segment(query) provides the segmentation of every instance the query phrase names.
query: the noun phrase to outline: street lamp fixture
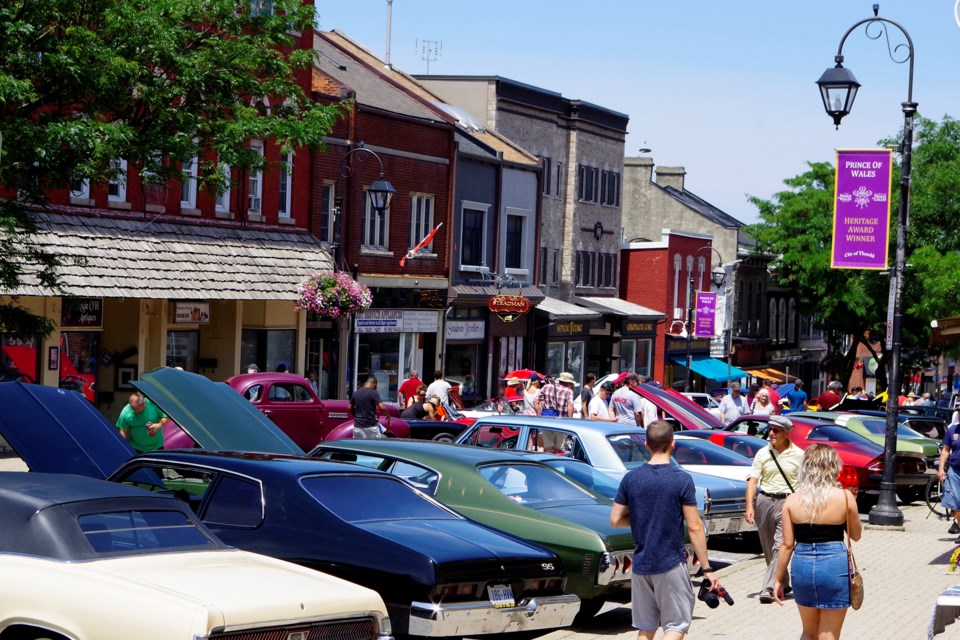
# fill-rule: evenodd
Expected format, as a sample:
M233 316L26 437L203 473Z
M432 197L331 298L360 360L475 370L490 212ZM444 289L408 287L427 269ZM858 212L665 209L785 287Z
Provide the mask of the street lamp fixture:
M879 5L873 4L874 17L861 20L848 29L842 38L835 59L838 67L828 69L817 83L820 87L825 109L836 125L849 111L859 85L848 70L842 68L842 50L847 37L862 24L868 38L877 39L892 27L900 31L906 39L906 44L900 44L891 49L887 36L888 55L896 64L909 63L907 100L901 104L904 116L903 137L899 150L902 155L895 264L891 274L889 298L892 302L892 327L887 327L890 334L888 341L891 353L884 448L884 463L879 501L869 512L869 522L875 525L902 526L905 517L897 506L895 491L895 464L898 420L897 415L898 399L901 388L901 346L903 315L903 293L905 262L905 234L909 214L912 146L913 142L913 119L918 106L912 99L915 56L913 42L907 31L898 23L878 16ZM893 55L904 47L908 50L906 57L899 59ZM839 69L846 73L846 83L840 81L841 74L827 75ZM841 102L840 107L828 101L828 96Z
M382 161L376 153L364 146L363 142L359 142L357 147L349 151L341 158L338 169L338 184L341 179L349 179L353 172L353 168L347 164L347 159L357 153L364 152L370 154L377 160L379 167L379 179L373 182L367 189L367 193L372 210L379 216L383 215L389 207L396 190L390 182L385 179L385 173ZM344 242L343 233L342 197L336 199L336 220L337 238L334 247L334 270L341 270L341 262L343 258L343 246Z
M695 331L693 318L694 312L695 278L692 274L689 278L688 303L686 329L686 392L692 391L692 343ZM720 262L711 271L711 279L714 285L720 290L726 277L726 272L722 265L722 257L718 251L710 245L699 248L694 254L694 258L702 252L709 249L715 254Z

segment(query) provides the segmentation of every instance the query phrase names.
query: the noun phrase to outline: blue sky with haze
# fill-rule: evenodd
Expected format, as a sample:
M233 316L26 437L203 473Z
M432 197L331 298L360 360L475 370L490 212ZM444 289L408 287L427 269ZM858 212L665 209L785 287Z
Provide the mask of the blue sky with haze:
M907 97L908 65L891 62L884 37L871 41L860 27L844 44L845 65L862 85L852 112L837 131L824 112L815 81L831 65L842 35L857 21L872 16L872 3L852 0L730 0L724 3L701 0L595 0L585 3L539 0L464 2L460 0L393 0L391 62L408 73L423 74L428 68L416 41L442 41L442 55L430 64L431 74L501 75L630 115L627 156L647 146L656 165L686 167L686 188L744 222L756 221L756 209L746 201L746 194L767 198L783 188L783 180L805 171L805 161L834 161L835 148L871 148L881 139L896 135L904 122L900 105ZM960 113L960 30L954 20L954 0L889 0L880 3L880 16L899 22L911 35L916 52L914 94L921 115L937 120ZM316 0L320 29L338 29L382 58L385 52L387 0ZM893 46L904 41L898 32L890 32Z

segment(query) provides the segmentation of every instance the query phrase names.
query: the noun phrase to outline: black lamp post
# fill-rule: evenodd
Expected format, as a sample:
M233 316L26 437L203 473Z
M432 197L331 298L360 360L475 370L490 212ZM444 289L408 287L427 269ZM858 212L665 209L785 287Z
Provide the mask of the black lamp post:
M918 106L912 99L914 70L914 48L911 37L901 25L888 19L878 17L879 5L873 4L874 17L862 20L850 27L841 40L835 57L836 67L828 69L818 81L825 109L836 125L850 112L859 85L850 72L842 67L842 49L847 37L862 24L867 37L876 39L885 34L888 25L897 28L908 41L890 49L888 40L888 53L895 63L909 63L909 71L907 101L901 104L904 117L903 138L899 150L902 156L895 265L890 274L890 298L893 302L892 327L889 326L892 356L888 390L885 440L884 445L884 461L879 502L869 512L869 522L876 525L901 526L905 518L896 503L895 488L895 466L898 419L897 414L898 400L901 387L901 345L903 314L902 305L905 258L905 235L909 212L911 161L913 138L913 119ZM907 48L906 58L900 59L893 56L903 47ZM876 27L878 31L871 34L871 27Z
M357 147L349 151L341 158L338 169L338 184L340 178L349 179L353 172L352 166L346 164L347 159L355 153L364 152L373 156L377 161L380 169L379 178L368 187L367 192L372 209L378 216L382 216L389 207L396 190L389 181L385 181L385 174L383 164L379 156L371 150L363 146L363 142L359 142ZM337 197L335 209L337 234L334 245L334 271L346 270L341 263L344 258L343 253L343 246L345 242L343 235L343 218L342 212L343 197Z
M695 328L693 320L694 308L695 280L692 274L689 278L688 302L686 332L687 330L686 343L686 392L692 391L692 344ZM720 263L711 270L711 281L719 288L721 288L727 274ZM694 253L694 258L704 250L709 249L722 261L722 258L717 250L710 246L703 246Z
M368 187L367 191L372 210L378 216L382 216L389 207L396 190L386 179L383 164L379 156L360 142L356 148L350 150L341 158L338 169L338 188L341 179L350 179L354 169L345 162L355 153L364 152L370 154L377 160L380 169L379 178ZM333 245L334 271L350 271L345 263L344 248L344 225L343 196L335 197L335 221L336 237ZM341 326L341 335L344 344L340 347L340 363L346 363L343 370L346 386L340 391L352 392L355 373L351 375L349 363L353 362L352 358L347 357L350 349L350 323Z

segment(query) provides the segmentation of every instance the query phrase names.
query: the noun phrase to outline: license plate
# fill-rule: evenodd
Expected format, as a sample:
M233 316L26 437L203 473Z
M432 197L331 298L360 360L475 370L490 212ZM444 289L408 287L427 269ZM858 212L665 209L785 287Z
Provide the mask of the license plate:
M726 533L730 534L739 532L740 528L741 520L738 518L736 518L731 520L728 524L726 528Z
M491 585L487 587L489 600L493 604L495 608L508 608L516 606L511 586L507 585Z

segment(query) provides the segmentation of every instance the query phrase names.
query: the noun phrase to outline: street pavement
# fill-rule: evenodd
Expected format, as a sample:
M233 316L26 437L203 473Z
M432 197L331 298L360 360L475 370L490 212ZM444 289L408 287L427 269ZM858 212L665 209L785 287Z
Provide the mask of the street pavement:
M922 503L902 506L906 522L902 531L865 527L861 541L854 548L865 586L864 605L859 611L849 611L842 632L843 640L871 640L884 639L909 640L926 638L929 621L937 595L944 590L960 583L960 572L948 573L949 558L955 547L954 536L947 534L949 522L936 519ZM711 565L719 568L717 576L736 602L732 607L721 601L719 608L711 609L697 600L689 640L728 638L740 640L796 640L801 635L801 623L794 602L788 599L782 607L776 604L761 605L758 600L761 578L765 568L756 535L746 534L743 540L710 540ZM637 633L632 629L629 604L609 603L589 624L545 633L510 634L513 640L633 640ZM25 470L23 462L13 454L0 454L0 471ZM960 619L935 637L939 640L960 640L960 623Z

